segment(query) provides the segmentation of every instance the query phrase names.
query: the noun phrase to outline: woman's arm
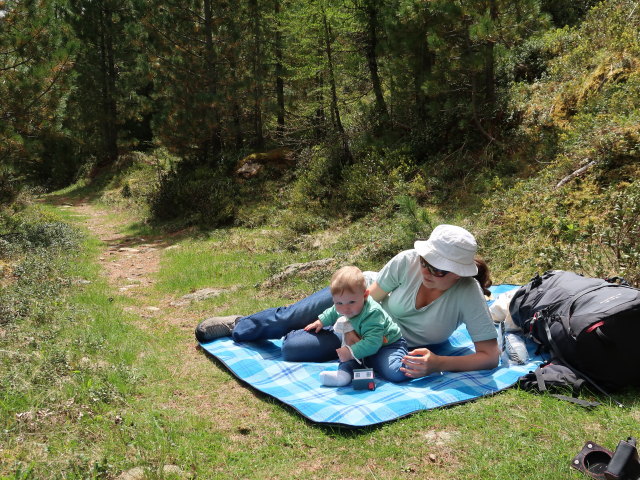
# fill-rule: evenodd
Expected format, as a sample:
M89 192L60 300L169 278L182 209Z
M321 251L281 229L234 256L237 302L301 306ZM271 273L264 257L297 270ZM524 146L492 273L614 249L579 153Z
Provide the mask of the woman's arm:
M498 365L500 353L497 340L493 339L478 342L474 342L475 349L475 353L462 356L445 356L437 355L425 348L419 348L409 352L407 356L403 357L403 362L405 366L399 369L408 377L415 378L426 376L432 373L446 371L467 371L493 369Z
M374 282L368 289L371 296L376 302L380 303L388 294L388 292L387 292L380 287L377 282Z

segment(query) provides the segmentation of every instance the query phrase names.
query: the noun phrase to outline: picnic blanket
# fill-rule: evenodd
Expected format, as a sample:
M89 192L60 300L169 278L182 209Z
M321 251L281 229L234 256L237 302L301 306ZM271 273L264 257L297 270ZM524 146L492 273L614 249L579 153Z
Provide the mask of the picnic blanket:
M426 410L461 403L498 392L514 385L521 376L536 368L543 360L534 354L536 346L532 343L527 344L530 360L526 365L509 365L503 356L500 366L492 370L465 372L448 372L397 384L376 378L376 390L356 390L351 386L337 388L321 386L320 372L327 369L337 369L337 361L322 363L287 362L282 360L279 340L242 343L236 343L229 336L202 344L202 348L219 360L239 379L256 389L271 396L292 407L302 415L313 422L353 427L361 427L388 422L421 410ZM429 348L441 355L464 355L473 352L473 344L465 328L460 326L446 342ZM492 288L492 297L518 287L513 285L502 285Z

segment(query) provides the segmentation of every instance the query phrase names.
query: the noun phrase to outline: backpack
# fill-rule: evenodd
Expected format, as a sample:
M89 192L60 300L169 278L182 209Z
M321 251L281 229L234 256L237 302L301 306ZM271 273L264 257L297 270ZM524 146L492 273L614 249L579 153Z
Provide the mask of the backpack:
M569 368L577 376L605 393L604 388L613 390L632 385L640 385L640 291L624 283L613 283L607 280L585 277L569 271L553 270L536 276L527 284L516 291L508 308L515 324L522 328L525 334L539 344L541 349L550 353L553 365ZM547 371L549 375L557 366Z

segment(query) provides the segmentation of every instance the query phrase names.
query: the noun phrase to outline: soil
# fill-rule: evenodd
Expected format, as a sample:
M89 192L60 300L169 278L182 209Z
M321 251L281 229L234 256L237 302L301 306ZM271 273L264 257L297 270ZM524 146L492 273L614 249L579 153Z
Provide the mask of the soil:
M190 302L171 296L160 298L151 290L156 280L156 275L160 268L160 259L163 252L173 248L180 248L174 236L161 237L157 236L144 238L120 233L129 222L125 218L118 219L108 211L97 207L86 201L65 200L59 207L69 209L76 215L83 218L83 223L89 232L104 242L104 248L100 253L98 259L109 284L117 294L134 300L124 309L134 314L134 320L140 328L151 329L169 325L175 326L184 332L179 335L184 341L185 348L194 351L197 344L193 336L193 329L202 318L188 309Z

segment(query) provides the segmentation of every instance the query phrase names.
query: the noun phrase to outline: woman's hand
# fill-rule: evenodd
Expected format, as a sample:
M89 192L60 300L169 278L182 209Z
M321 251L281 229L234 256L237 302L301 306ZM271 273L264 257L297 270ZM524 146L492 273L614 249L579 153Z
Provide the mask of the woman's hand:
M323 326L322 322L318 319L313 322L305 327L304 328L305 331L315 331L315 333L318 333L323 327Z
M354 331L352 331L344 333L344 340L345 344L349 346L353 345L361 340L360 336Z
M410 351L403 359L404 366L399 369L407 376L411 378L419 378L437 372L454 372L493 369L498 365L500 353L496 339L482 341L474 342L476 352L471 354L456 356L445 356L437 355L426 348L420 348Z
M402 361L404 366L399 369L408 377L413 378L418 378L426 376L432 373L441 371L438 365L441 357L435 354L426 348L419 348L411 351L407 355L403 357Z

